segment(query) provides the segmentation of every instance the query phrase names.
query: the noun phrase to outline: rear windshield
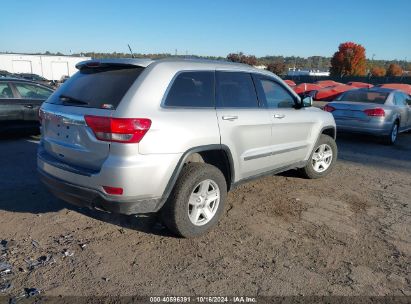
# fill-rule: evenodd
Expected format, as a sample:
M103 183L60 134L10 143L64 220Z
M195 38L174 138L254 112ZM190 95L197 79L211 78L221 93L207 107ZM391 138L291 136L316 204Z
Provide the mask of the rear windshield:
M86 67L82 69L66 81L53 97L52 99L48 100L49 103L60 104L75 106L98 108L115 109L128 90L143 70L145 68L132 66L111 66L107 67Z
M362 91L348 91L344 93L336 100L340 101L361 102L368 103L373 103L384 104L389 94L389 93L384 92L366 91L360 90Z

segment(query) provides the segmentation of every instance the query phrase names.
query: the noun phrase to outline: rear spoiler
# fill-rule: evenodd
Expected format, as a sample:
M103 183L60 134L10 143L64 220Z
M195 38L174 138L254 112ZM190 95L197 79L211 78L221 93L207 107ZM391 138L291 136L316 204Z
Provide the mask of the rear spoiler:
M119 59L113 58L115 59L102 59L88 60L80 62L76 64L76 68L80 70L81 69L85 67L104 67L112 65L115 66L131 66L146 67L155 61L148 59L139 59L117 58Z

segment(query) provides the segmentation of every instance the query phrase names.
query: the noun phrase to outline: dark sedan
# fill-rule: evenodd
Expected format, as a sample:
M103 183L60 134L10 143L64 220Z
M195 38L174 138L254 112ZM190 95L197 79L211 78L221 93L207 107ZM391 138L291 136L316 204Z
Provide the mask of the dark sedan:
M54 84L54 82L47 79L43 77L36 74L28 73L21 73L16 75L17 77L22 78L26 80L28 80L45 85L46 86L53 86Z
M38 132L39 124L38 115L38 111L41 105L54 91L50 88L28 80L13 78L4 78L6 77L0 79L0 132L4 134L6 132L16 130L23 130L29 132Z

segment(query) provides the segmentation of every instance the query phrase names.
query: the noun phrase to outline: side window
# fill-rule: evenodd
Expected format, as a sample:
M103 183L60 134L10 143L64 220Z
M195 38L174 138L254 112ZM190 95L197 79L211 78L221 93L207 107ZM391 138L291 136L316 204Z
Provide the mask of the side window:
M188 107L215 107L214 96L214 72L181 72L175 79L165 101L165 106Z
M0 82L0 99L14 98L13 93L10 87L7 83L4 83Z
M258 101L256 92L251 74L242 72L216 72L217 87L217 103L219 107L244 108L258 108Z
M395 104L399 106L402 106L407 105L406 100L406 96L404 94L396 92L394 96L395 100Z
M39 86L29 84L21 83L15 83L15 86L17 90L23 99L47 99L52 93L52 91Z
M263 91L266 102L268 108L293 108L295 105L295 101L292 95L284 88L279 84L273 81L266 79L259 79Z

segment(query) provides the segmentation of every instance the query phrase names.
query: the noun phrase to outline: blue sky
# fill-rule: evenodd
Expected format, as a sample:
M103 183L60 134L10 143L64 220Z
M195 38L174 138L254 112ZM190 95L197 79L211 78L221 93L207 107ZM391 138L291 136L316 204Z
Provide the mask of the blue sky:
M375 59L388 59L411 60L411 0L374 1L348 0L343 1L317 0L305 1L247 0L228 1L220 0L170 0L134 1L130 0L100 1L75 0L67 1L24 1L14 0L2 2L0 22L0 51L29 52L59 51L64 53L85 51L118 52L128 52L127 43L131 45L135 53L173 53L176 48L180 54L217 55L225 56L231 52L241 51L258 56L270 55L301 56L310 56L314 55L331 56L341 42L354 41L365 46L369 59L375 53Z

